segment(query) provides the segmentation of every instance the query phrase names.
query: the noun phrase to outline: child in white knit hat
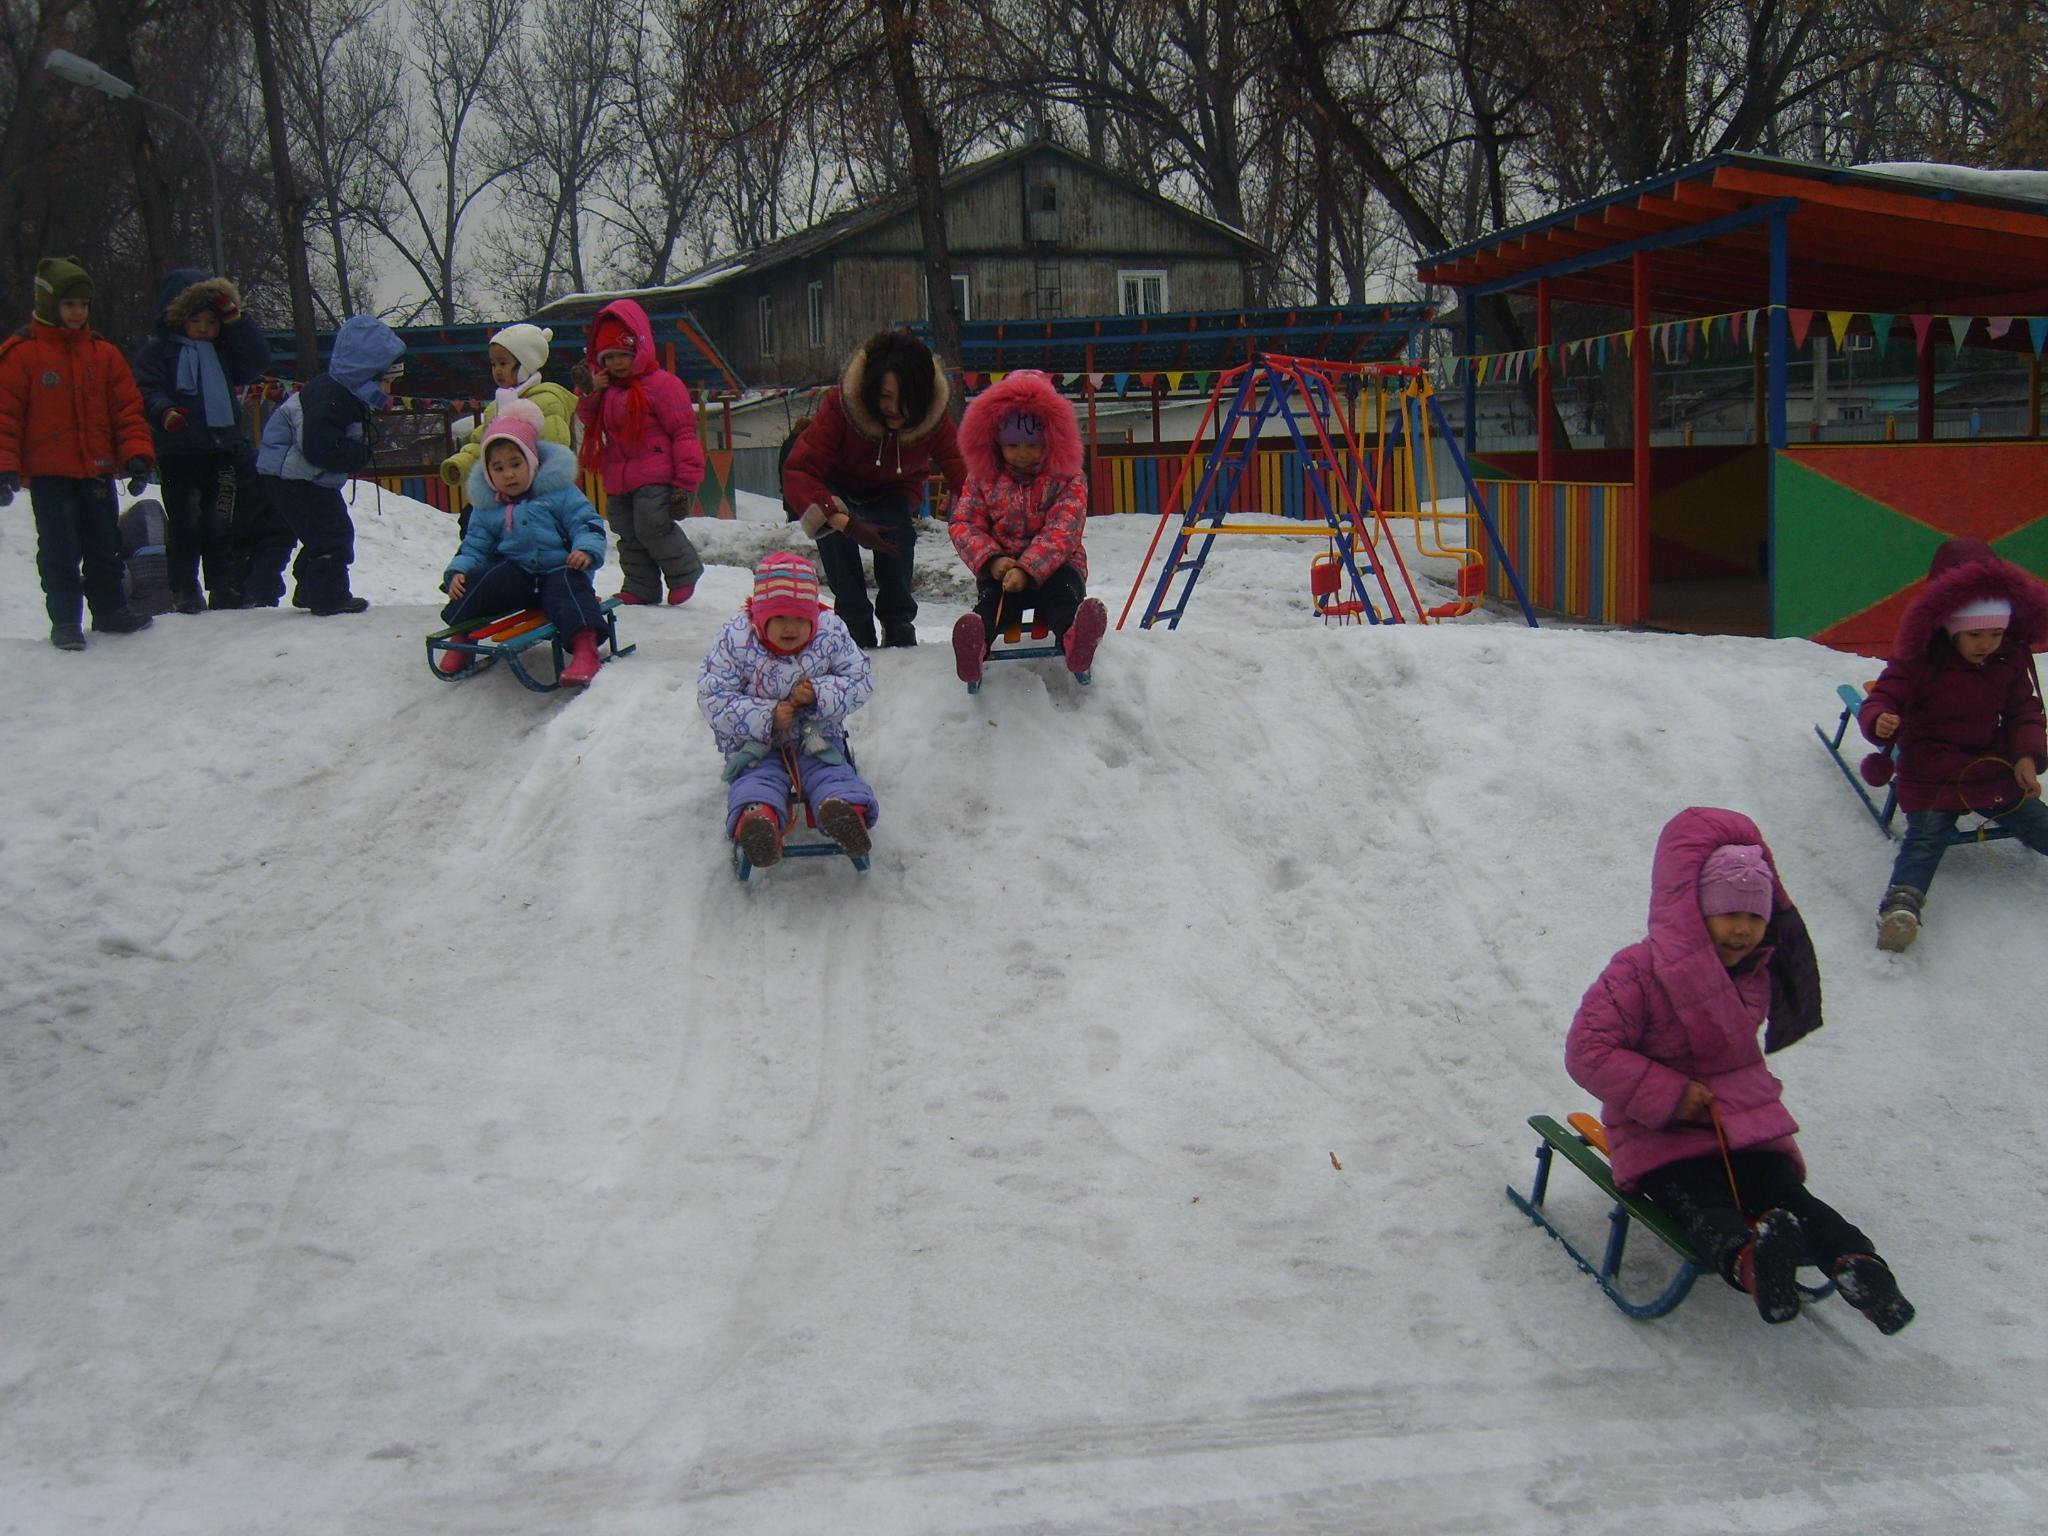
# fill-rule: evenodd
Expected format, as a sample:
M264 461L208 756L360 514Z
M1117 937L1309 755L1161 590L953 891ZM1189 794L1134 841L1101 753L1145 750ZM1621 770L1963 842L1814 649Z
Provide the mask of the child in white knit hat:
M2000 557L1983 541L1964 538L1945 541L1934 554L1927 583L1902 615L1891 661L1860 707L1859 725L1869 740L1896 753L1896 792L1907 826L1878 914L1878 948L1902 952L1919 933L1926 894L1962 813L1973 812L1994 820L2035 851L2048 854L2048 809L2042 803L2040 774L2048 768L2048 737L2032 649L2048 642L2048 584ZM1893 778L1894 762L1888 751L1864 759L1863 777L1877 785Z
M441 464L441 476L450 487L463 488L480 456L486 432L506 403L513 398L527 399L541 410L540 440L576 448L576 395L564 386L542 379L553 336L552 330L520 322L493 333L488 348L489 366L497 398L484 408L465 443ZM467 508L462 509L462 529L467 533Z

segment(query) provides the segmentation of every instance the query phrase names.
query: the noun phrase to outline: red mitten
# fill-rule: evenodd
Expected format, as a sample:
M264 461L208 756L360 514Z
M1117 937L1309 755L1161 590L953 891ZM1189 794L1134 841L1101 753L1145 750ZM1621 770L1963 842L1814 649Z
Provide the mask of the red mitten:
M179 408L174 407L165 411L161 419L162 428L167 433L174 434L183 430L187 423L188 417L186 412Z

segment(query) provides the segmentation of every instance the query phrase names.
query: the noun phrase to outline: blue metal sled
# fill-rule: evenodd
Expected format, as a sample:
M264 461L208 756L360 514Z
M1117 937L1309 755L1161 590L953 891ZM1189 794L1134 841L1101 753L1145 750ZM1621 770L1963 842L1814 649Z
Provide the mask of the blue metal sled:
M1509 1185L1506 1196L1528 1217L1555 1239L1622 1312L1643 1321L1663 1317L1681 1305L1699 1276L1711 1272L1668 1215L1641 1197L1621 1194L1614 1185L1608 1163L1586 1135L1567 1128L1548 1115L1534 1115L1527 1123L1543 1137L1536 1149L1536 1171L1531 1191L1526 1197ZM1581 1252L1547 1216L1544 1205L1554 1152L1561 1152L1614 1202L1609 1214L1609 1233L1604 1253L1598 1265ZM1646 1300L1633 1300L1620 1289L1618 1277L1631 1224L1641 1224L1668 1247L1679 1260L1681 1266L1662 1292ZM1805 1300L1819 1300L1834 1291L1832 1280L1815 1287L1798 1283Z
M426 637L426 653L430 672L441 682L456 683L475 677L502 658L523 687L543 693L559 690L558 678L565 659L563 645L554 628L537 609L451 626ZM621 601L617 596L603 599L601 632L607 661L633 652L636 645L619 646L615 612ZM544 644L550 647L553 672L544 680L529 670L525 654ZM474 659L466 670L452 674L443 672L436 663L443 653L467 654ZM506 635L503 639L495 638L493 631Z
M1049 628L1038 619L1035 608L1026 607L1016 614L1004 615L999 604L998 615L1004 626L991 641L984 663L1056 658L1064 662L1065 654L1061 644L1051 636ZM1092 683L1092 670L1084 672L1069 672L1075 682L1082 687ZM981 679L965 684L970 695L978 694L982 685Z

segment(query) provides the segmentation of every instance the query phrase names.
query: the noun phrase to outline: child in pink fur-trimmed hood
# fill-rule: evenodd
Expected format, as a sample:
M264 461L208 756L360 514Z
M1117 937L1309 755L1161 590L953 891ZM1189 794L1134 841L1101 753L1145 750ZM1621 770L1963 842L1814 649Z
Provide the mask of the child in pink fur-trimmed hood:
M1872 742L1897 749L1897 796L1907 827L1878 914L1878 946L1894 952L1907 948L1918 934L1925 897L1960 815L1967 810L1994 819L2036 852L2048 853L2048 810L2041 801L2040 774L2048 765L2042 697L2032 651L2048 642L2048 586L1976 539L1950 539L1936 549L1926 585L1902 615L1892 658L1860 707L1859 726ZM1893 762L1881 751L1864 760L1864 777L1879 784L1892 777Z
M1079 434L1072 409L1042 372L1026 370L1011 373L973 400L958 433L968 472L968 485L952 507L949 530L955 549L977 580L976 610L957 619L952 636L959 678L971 684L979 682L991 638L1001 630L1005 604L1011 617L1030 607L1060 641L1071 672L1086 675L1108 623L1103 603L1086 595L1087 562L1083 543L1088 501Z

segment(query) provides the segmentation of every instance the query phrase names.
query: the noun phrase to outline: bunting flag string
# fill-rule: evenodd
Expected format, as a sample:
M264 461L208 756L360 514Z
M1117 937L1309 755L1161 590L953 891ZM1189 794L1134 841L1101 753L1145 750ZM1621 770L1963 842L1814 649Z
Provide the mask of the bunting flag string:
M2019 327L2036 359L2048 352L2048 316L1917 314L1781 307L1792 349L1803 349L1811 338L1816 319L1825 320L1826 333L1838 350L1846 347L1851 336L1869 333L1880 350L1890 345L1895 322L1904 318L1912 330L1916 353L1925 353L1931 339L1945 338L1950 348L1959 351L1981 321L1986 343L2007 342ZM1590 370L1604 371L1615 352L1632 359L1637 332L1631 327L1539 347L1496 353L1450 356L1442 360L1446 377L1453 382L1469 378L1481 383L1518 380L1547 368L1563 378ZM1765 321L1774 309L1761 306L1719 314L1655 323L1645 328L1653 359L1674 365L1704 359L1720 348L1752 352L1769 337Z

